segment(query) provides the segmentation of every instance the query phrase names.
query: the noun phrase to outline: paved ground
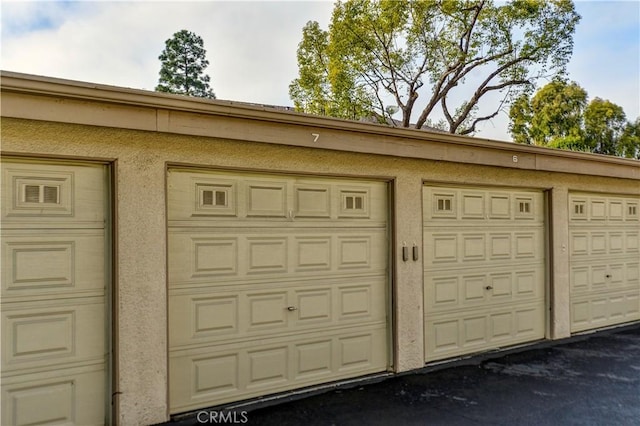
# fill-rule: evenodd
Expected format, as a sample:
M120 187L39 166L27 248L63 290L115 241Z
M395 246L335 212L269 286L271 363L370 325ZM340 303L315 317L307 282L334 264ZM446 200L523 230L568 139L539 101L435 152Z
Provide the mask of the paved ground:
M551 346L547 343L525 351L501 356L476 358L471 365L458 365L435 371L426 371L391 377L376 383L363 384L350 388L338 388L318 395L244 412L237 408L235 414L220 417L221 412L207 413L169 424L183 426L207 423L212 424L235 424L286 426L317 426L379 425L383 426L436 425L640 425L640 325L575 338L559 345Z

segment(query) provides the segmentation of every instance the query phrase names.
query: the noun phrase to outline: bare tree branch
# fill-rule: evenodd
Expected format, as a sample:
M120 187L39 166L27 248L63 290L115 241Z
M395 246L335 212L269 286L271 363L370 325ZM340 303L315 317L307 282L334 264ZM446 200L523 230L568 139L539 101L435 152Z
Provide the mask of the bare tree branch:
M468 128L458 132L458 134L465 135L475 132L475 128L478 122L484 121L492 119L497 116L500 110L500 108L493 113L489 115L481 117L476 118Z

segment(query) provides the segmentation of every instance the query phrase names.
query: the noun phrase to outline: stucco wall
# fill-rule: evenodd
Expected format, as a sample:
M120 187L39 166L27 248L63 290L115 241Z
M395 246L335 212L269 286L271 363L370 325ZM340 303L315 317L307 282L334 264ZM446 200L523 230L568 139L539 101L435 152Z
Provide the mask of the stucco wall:
M112 162L115 186L115 278L117 321L117 365L118 419L122 425L151 424L167 420L167 362L166 217L165 180L168 164L179 164L306 174L372 177L392 181L395 259L393 265L395 371L404 371L422 367L424 360L422 288L423 274L422 253L418 262L402 262L400 248L404 242L422 247L422 186L424 181L479 185L493 185L544 189L549 191L552 235L550 242L551 276L549 338L561 338L569 335L568 192L576 190L640 195L640 183L635 180L505 168L440 161L358 153L164 133L7 118L2 118L2 153L104 160Z

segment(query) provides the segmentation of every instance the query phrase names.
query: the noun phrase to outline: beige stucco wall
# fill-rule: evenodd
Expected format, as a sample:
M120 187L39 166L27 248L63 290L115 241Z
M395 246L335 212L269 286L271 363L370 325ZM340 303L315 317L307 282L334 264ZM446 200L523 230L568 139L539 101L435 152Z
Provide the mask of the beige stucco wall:
M291 173L372 177L391 181L393 190L394 240L395 255L393 274L395 353L394 370L403 371L422 367L424 362L422 287L423 274L422 253L418 262L402 262L400 248L404 242L422 247L422 184L426 181L476 185L495 185L549 190L552 237L550 243L551 276L549 338L561 338L569 335L568 192L573 190L630 194L640 194L640 182L636 180L487 166L383 155L379 155L186 135L9 118L2 118L2 153L85 159L99 159L112 161L115 185L115 280L117 319L117 388L113 390L120 393L117 402L118 421L123 425L153 424L167 420L167 327L165 180L168 163ZM344 132L345 143L363 137ZM260 139L247 128L245 139ZM284 123L276 134L287 134Z

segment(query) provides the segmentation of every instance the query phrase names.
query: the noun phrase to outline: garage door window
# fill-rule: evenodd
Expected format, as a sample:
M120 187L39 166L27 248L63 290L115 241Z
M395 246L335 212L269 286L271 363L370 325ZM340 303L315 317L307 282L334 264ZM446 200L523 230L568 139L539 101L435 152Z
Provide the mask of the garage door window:
M364 190L362 191L341 191L341 197L342 201L341 206L341 216L347 217L368 217L369 211L368 205L369 201L369 196L368 191Z
M35 185L23 185L23 199L25 203L34 203L59 204L59 186Z
M216 184L212 185L210 183L204 184L198 183L195 185L197 197L197 210L204 214L225 215L235 215L235 205L234 188L232 184L227 185L223 184L218 185L216 181Z

